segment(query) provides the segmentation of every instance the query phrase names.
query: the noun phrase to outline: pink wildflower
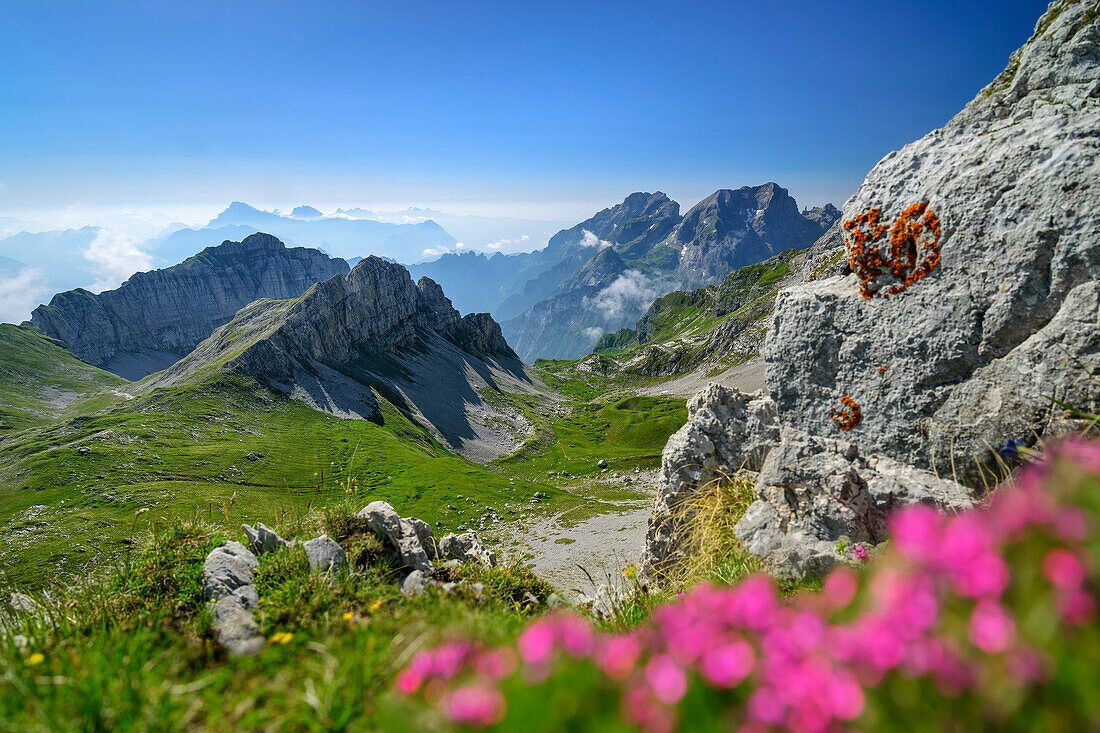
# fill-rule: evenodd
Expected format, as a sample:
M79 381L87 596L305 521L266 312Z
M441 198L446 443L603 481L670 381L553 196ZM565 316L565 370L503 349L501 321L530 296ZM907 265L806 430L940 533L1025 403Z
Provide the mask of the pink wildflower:
M982 600L977 605L971 615L970 622L968 628L970 639L975 646L989 654L997 654L1006 651L1014 644L1016 636L1015 623L999 603L989 600Z
M617 680L622 680L632 671L639 657L640 649L638 642L630 636L617 636L608 640L597 649L596 660L599 667L611 678Z
M678 702L686 692L687 686L686 676L682 668L666 655L659 655L650 660L645 669L645 677L656 698L666 705L672 705Z
M519 637L517 645L520 654L526 664L540 667L550 661L554 651L556 634L552 620L539 620L533 624Z
M1083 584L1086 574L1084 566L1078 557L1066 549L1054 549L1047 553L1043 561L1043 571L1050 582L1056 587L1067 590L1078 588Z
M702 657L701 672L705 680L711 684L723 688L732 688L741 683L754 668L755 654L751 645L742 639L738 638L713 648Z
M460 724L479 727L485 727L498 723L503 717L505 706L503 697L498 690L482 686L475 685L458 688L445 699L445 710L451 720Z

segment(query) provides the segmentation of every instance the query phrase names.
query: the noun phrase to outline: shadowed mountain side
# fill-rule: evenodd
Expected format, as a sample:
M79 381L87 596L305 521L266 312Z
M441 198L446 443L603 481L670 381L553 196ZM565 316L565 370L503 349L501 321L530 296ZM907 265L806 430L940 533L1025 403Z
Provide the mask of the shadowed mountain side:
M138 379L165 368L189 352L219 326L228 322L239 309L260 298L296 298L317 282L348 271L347 263L312 249L286 247L275 236L256 233L240 242L227 242L206 249L181 264L165 269L135 274L117 289L97 294L81 289L56 294L48 305L37 307L30 322L46 335L63 343L79 359L129 379Z
M442 442L471 460L486 461L520 447L532 428L510 401L507 393L544 391L504 340L498 325L485 313L460 317L436 283L424 277L415 285L403 267L372 257L361 262L345 277L334 277L293 300L261 300L248 305L185 358L162 373L151 376L135 388L140 391L201 380L220 371L251 377L265 386L340 418L380 420L375 394L382 395L423 424Z

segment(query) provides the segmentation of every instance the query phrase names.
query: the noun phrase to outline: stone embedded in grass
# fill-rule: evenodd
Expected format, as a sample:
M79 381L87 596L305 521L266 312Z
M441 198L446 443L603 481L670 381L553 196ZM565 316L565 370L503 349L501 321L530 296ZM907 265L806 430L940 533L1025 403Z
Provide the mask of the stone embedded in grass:
M409 568L429 572L433 570L432 563L420 539L420 535L413 523L400 517L390 504L382 501L375 501L362 509L357 515L366 522L369 529L382 537L394 550L400 563ZM425 524L428 533L432 534L430 528Z
M13 612L17 615L31 615L37 612L39 609L38 603L32 598L25 594L13 591L10 595L9 603Z
M226 649L231 656L245 656L257 654L264 647L264 639L252 615L252 611L258 603L258 596L255 585L255 573L260 564L254 554L238 542L232 541L216 548L209 553L203 565L202 583L205 596L213 601L213 626L218 640Z
M307 557L312 572L322 572L337 573L343 568L346 562L346 553L340 545L325 534L311 540L307 541L302 545Z
M468 559L476 559L487 568L495 567L497 563L495 554L485 546L476 533L472 532L468 532L461 534L449 534L440 541L440 552L442 557L454 559L464 562Z
M407 596L416 596L425 592L437 584L434 580L421 570L415 570L408 575L402 583L401 588L402 593Z
M211 551L204 562L202 577L203 590L207 598L217 600L230 595L239 588L254 584L258 561L255 555L241 543L232 541Z
M248 538L252 551L260 555L276 551L290 544L275 532L260 522L254 528L244 523L241 528Z

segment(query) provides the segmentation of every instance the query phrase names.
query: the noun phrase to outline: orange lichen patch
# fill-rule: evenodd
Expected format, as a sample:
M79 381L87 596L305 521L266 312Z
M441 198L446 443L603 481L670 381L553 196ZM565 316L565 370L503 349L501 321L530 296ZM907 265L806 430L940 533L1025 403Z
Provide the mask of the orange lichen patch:
M830 412L830 419L835 422L841 430L850 430L859 425L862 419L862 413L857 403L849 396L845 395L840 400L846 407L840 410L832 409Z
M881 209L874 208L844 223L844 229L850 233L849 250L850 267L860 279L860 289L863 297L869 299L876 295L883 298L901 293L915 282L931 273L941 261L939 242L941 232L939 219L928 207L927 202L919 202L908 207L896 221L891 229L889 246L884 254L877 244L887 230L887 226L879 224ZM888 271L893 280L893 284L878 282Z
M879 367L877 371L881 374L886 372L886 368L884 367Z

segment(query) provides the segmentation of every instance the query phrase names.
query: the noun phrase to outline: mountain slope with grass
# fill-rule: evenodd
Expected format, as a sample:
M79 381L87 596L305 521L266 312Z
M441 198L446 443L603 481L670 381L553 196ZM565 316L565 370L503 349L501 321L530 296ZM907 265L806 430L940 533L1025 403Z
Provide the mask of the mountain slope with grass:
M57 342L46 337L33 327L0 323L0 435L11 431L49 423L68 415L95 409L120 398L118 392L128 384L126 380L77 360Z
M689 291L676 291L655 300L635 326L601 336L588 356L572 361L539 361L542 368L560 377L583 376L648 392L691 396L710 381L735 384L750 391L763 388L762 362L759 356L778 292L788 286L844 271L847 266L838 222L811 247L802 251L788 250L766 260L734 271L720 283Z

